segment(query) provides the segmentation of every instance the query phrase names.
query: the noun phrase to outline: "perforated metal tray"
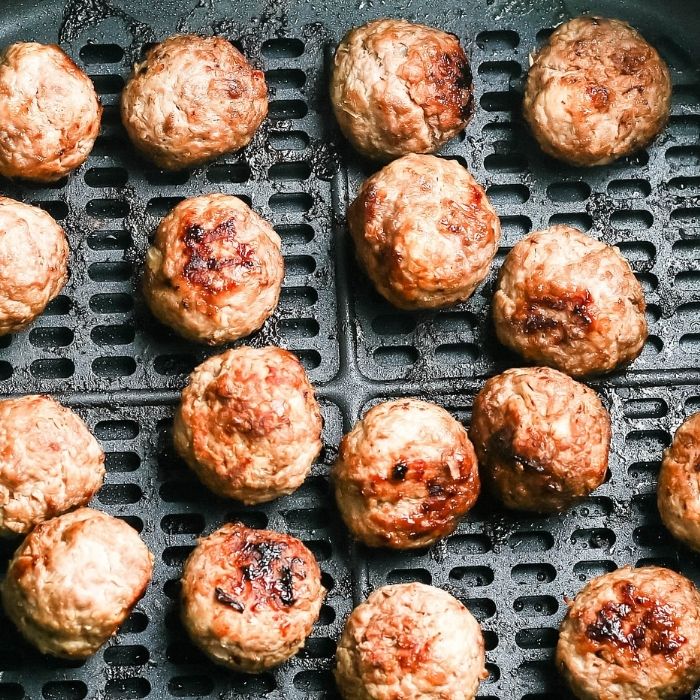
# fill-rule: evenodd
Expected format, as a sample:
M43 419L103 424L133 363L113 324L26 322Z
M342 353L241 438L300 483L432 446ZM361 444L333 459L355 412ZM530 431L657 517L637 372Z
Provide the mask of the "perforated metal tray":
M336 698L330 673L335 644L346 615L371 589L388 582L419 580L447 588L467 604L486 630L489 676L480 689L480 698L540 700L567 697L553 670L552 655L565 602L588 578L626 563L662 562L700 581L700 559L671 541L658 519L653 495L661 451L684 416L700 408L700 7L697 2L472 0L437 9L431 0L272 0L264 6L250 0L121 0L4 0L0 5L0 43L21 39L60 42L94 79L105 108L103 131L88 162L64 182L48 189L0 182L1 193L44 206L67 228L72 250L70 283L48 312L24 333L0 340L0 394L51 392L80 411L109 453L107 481L95 505L132 522L157 556L154 583L126 625L106 648L83 664L44 658L20 641L6 619L0 616L0 700L51 700L156 698ZM496 344L487 314L494 274L470 301L446 312L399 313L380 299L355 265L344 228L345 206L372 167L356 158L338 136L329 113L325 85L333 45L348 27L387 14L437 25L460 35L472 59L478 109L463 138L448 145L443 154L461 159L484 185L502 217L504 236L493 273L511 245L530 230L558 221L571 222L622 248L646 288L651 335L643 356L626 372L595 382L612 413L614 429L609 479L593 496L561 517L537 518L507 514L484 498L450 539L433 549L406 554L367 550L350 544L329 493L327 476L337 442L368 404L393 395L418 395L440 402L468 423L473 395L486 376L518 362ZM148 238L162 215L180 198L209 191L240 194L275 225L282 237L287 268L280 310L252 342L286 345L301 356L322 398L326 427L324 455L298 493L261 508L241 508L203 490L174 454L168 436L173 407L188 373L210 351L183 341L149 317L138 292L138 277ZM660 49L672 68L675 91L672 120L665 134L644 153L602 169L569 169L541 155L523 127L518 110L528 53L558 22L585 10L629 19ZM232 518L293 533L308 543L319 558L330 595L304 652L275 672L252 678L214 668L189 644L176 617L179 567L197 538ZM271 90L270 118L245 152L187 174L162 174L135 156L118 121L118 95L132 62L147 44L177 31L215 32L238 42L250 59L265 70ZM0 574L13 546L1 543Z

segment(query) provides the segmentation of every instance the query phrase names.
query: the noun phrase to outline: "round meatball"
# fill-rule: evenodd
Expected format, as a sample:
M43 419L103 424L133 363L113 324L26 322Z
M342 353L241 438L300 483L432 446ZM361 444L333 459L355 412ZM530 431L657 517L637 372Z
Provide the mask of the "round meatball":
M65 232L48 213L39 208L0 196L0 335L16 332L24 328L43 312L49 302L57 296L67 281L69 248Z
M243 55L227 40L215 36L177 35L168 38L150 49L144 61L135 65L132 75L122 93L121 114L123 124L132 141L142 154L162 169L177 170L197 165L248 145L268 112L267 89L263 72L252 68Z
M562 623L556 653L557 666L568 682L575 696L583 700L669 700L687 695L700 679L700 594L688 579L668 569L657 567L632 568L625 567L591 580L576 597Z
M91 80L58 46L19 42L8 46L0 55L0 175L10 178L20 178L40 182L50 182L60 179L82 164L87 158L99 133L102 109Z
M484 480L501 501L509 508L545 513L559 511L588 495L603 482L606 475L611 434L611 420L598 395L591 389L556 370L545 367L512 369L488 380L475 399L469 435L475 447Z
M238 198L222 194L210 194L183 200L160 222L152 247L147 251L144 279L144 294L153 313L188 339L212 344L220 344L241 338L260 328L277 307L284 273L280 238L271 226Z
M330 95L334 111L343 134L362 155L379 160L388 160L409 153L432 153L462 130L469 120L472 110L472 76L468 60L457 36L430 27L398 19L380 19L350 30L337 47L332 68Z
M646 42L637 31L622 21L586 16L574 19L559 26L544 46L532 56L524 97L524 115L542 149L549 155L579 166L602 165L629 154L646 145L663 129L668 119L671 105L671 81L668 68L655 49Z
M243 346L210 358L194 370L184 391L174 422L174 440L176 449L205 485L218 495L236 499L246 504L262 503L293 492L302 484L321 449L322 418L313 388L299 360L292 353L277 347L252 348Z
M15 552L2 585L2 600L5 612L27 640L44 653L67 658L83 658L92 654L115 633L145 592L151 579L153 557L134 529L121 520L90 508L82 508L37 525Z
M184 625L192 639L213 661L238 671L259 672L277 666L295 654L303 645L318 617L326 592L321 583L320 569L312 553L296 538L273 531L251 529L240 524L228 524L201 540L186 562L182 579L182 617Z
M364 603L355 608L348 619L337 649L336 680L343 700L371 700L397 698L404 700L424 700L430 698L448 698L452 700L471 700L475 697L480 680L486 678L483 636L478 623L467 609L455 598L441 589L418 583L384 586L372 593Z
M413 399L400 399L373 406L341 441L338 457L332 474L336 498L342 517L354 536L369 545L405 549L424 547L453 532L462 516L472 508L479 494L480 486L475 452L464 427L444 409L434 404Z
M665 451L659 476L657 496L658 507L663 523L674 536L696 551L700 551L700 484L698 480L698 471L700 467L700 413L696 413L685 421L677 430L670 448Z
M358 257L378 291L391 303L402 309L437 308L466 300L487 275L500 238L500 221L483 190L466 169L454 161L427 155L408 155L391 163L366 181L348 211L348 223Z
M501 268L493 301L493 312L497 336L502 343L531 361L552 366L575 377L606 373L632 361L640 354L648 334L643 290L627 262L616 248L595 240L568 226L554 226L548 229L528 235L514 246Z
M0 532L0 537L26 533L38 523L87 503L102 485L105 472L103 450L80 417L48 396L30 395L19 398L0 401Z

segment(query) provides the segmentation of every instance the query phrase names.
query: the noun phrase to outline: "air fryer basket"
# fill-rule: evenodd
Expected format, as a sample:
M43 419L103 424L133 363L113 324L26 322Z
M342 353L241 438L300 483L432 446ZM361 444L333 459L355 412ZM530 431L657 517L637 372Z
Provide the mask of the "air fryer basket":
M0 192L47 208L67 230L72 248L71 280L64 293L28 331L0 339L0 394L49 392L79 410L107 451L108 481L96 498L96 506L130 521L157 556L153 586L114 640L84 664L40 657L0 616L0 700L54 700L155 698L336 698L331 672L336 641L349 610L378 585L417 580L440 586L462 599L484 626L489 674L478 697L538 700L567 697L554 672L552 656L565 603L591 577L625 564L662 563L700 581L700 560L670 539L655 511L655 487L661 452L684 417L700 408L700 13L694 1L469 0L444 7L427 0L271 0L264 5L249 0L4 0L0 6L0 43L21 39L59 42L93 78L105 106L103 131L88 162L68 179L48 188L0 182ZM485 377L519 362L497 346L487 315L495 273L507 250L527 232L554 222L572 223L621 248L646 290L651 334L643 354L630 370L595 382L613 416L613 440L609 479L593 496L560 517L513 516L483 499L451 538L432 549L405 554L368 550L350 543L331 498L327 478L338 441L367 405L389 396L417 395L439 402L467 423L473 396ZM189 371L211 351L181 340L150 317L138 292L139 271L148 240L160 217L181 198L210 190L241 195L275 225L283 240L287 272L279 311L250 342L280 344L298 353L317 387L325 417L325 449L310 478L297 493L263 507L245 508L216 498L199 485L173 452L169 436L173 407ZM448 144L443 155L460 159L485 186L502 219L504 237L490 278L470 301L448 311L404 313L381 301L356 266L344 227L345 207L372 166L353 155L336 132L325 92L332 46L349 27L386 14L424 22L458 33L472 58L478 109L463 138ZM607 167L590 170L567 168L541 155L524 128L518 109L529 53L558 22L584 11L622 17L640 28L670 63L674 85L673 116L666 132L648 150ZM274 673L246 677L213 667L187 640L178 619L178 580L182 563L200 535L233 518L299 535L318 556L329 596L305 650ZM271 91L270 117L246 151L186 174L163 174L135 155L118 120L118 95L131 66L147 45L177 31L214 32L235 41L266 74ZM15 543L1 543L0 575Z

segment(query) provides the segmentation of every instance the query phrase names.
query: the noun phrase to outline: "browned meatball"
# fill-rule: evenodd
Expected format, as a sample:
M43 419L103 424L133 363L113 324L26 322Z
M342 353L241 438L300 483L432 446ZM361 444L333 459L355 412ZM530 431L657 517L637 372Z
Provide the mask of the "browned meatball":
M700 413L696 413L685 421L677 430L670 448L665 451L659 476L657 496L658 508L663 522L674 536L695 550L700 551L700 483L698 479L698 472L700 468Z
M373 159L387 160L409 153L431 153L462 130L471 116L472 100L472 78L468 60L456 36L433 28L399 19L380 19L352 29L338 45L332 68L330 95L337 120L345 136L360 153Z
M243 346L210 358L194 370L184 391L174 421L174 440L176 449L206 486L219 495L236 499L248 504L266 502L296 490L303 482L321 449L322 417L313 389L299 360L288 351L275 347L253 348Z
M319 567L312 553L296 538L272 531L251 529L239 524L228 524L201 540L186 562L182 579L182 617L184 625L194 642L215 662L239 671L260 672L280 664L295 654L303 645L318 617L326 592L322 585Z
M605 164L645 146L664 128L669 116L671 101L671 82L668 68L657 52L627 23L617 20L587 16L574 19L559 26L544 46L533 55L524 97L524 114L543 150L550 155L576 165L589 166Z
M392 162L366 181L348 211L348 223L358 257L379 292L397 307L407 309L443 307L469 298L487 274L500 238L500 221L483 190L466 169L456 162L427 155L409 155Z
M168 38L151 49L143 62L135 64L133 73L122 94L121 107L122 122L135 146L159 167L170 170L176 170L198 165L228 152L237 150L248 144L268 113L267 90L263 72L252 68L243 55L227 40L216 36L176 35Z
M610 417L597 394L589 388L554 369L541 367L512 369L488 380L475 399L470 434L477 453L483 479L508 508L546 513L561 510L587 495L602 483L606 474L611 433Z
M343 700L474 700L480 681L487 676L484 664L484 642L479 624L461 602L443 590L419 583L409 583L382 587L371 594L366 601L354 609L347 622L337 650L336 680Z
M562 623L556 653L557 666L568 682L575 696L583 700L670 700L687 695L700 680L700 595L690 580L670 570L657 567L632 568L626 567L591 580L576 597Z
M617 249L595 240L568 226L554 226L546 230L533 233L518 242L508 255L499 273L498 285L493 301L493 312L497 336L502 343L531 361L553 366L573 376L584 376L609 372L635 359L641 352L648 333L643 292L628 263Z
M39 208L0 196L0 335L19 331L33 321L59 293L68 279L68 243L64 231L48 213Z
M153 313L188 339L212 344L219 344L239 339L258 329L277 307L284 273L280 238L271 226L238 198L222 194L210 194L183 200L161 221L152 246L147 253L144 280L144 294Z
M342 440L332 475L337 503L344 520L354 536L371 546L385 546L397 549L424 547L453 532L459 521L473 506L479 494L480 487L475 453L466 431L458 421L442 408L434 404L414 399L401 399L383 403L371 408Z
M27 640L36 646L41 652L67 658L84 658L96 652L117 630L145 592L151 579L153 557L134 529L123 521L96 510L81 508L38 525L26 538L14 555L2 585L2 601L5 612Z

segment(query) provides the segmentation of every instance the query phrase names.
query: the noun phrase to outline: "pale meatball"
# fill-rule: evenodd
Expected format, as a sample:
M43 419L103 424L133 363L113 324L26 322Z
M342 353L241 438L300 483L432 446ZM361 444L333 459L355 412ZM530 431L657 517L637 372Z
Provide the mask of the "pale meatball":
M94 653L117 631L145 592L151 579L153 557L134 529L123 521L96 510L82 508L37 525L15 552L2 585L2 600L5 612L26 639L44 653L67 658L84 658Z
M700 413L696 413L685 421L678 429L670 447L665 451L660 472L657 494L658 508L663 522L672 534L694 550L700 551L700 484L698 480L698 472L700 465Z
M267 115L268 107L266 82L262 71L253 69L242 54L226 39L214 36L177 35L168 38L149 50L143 62L135 64L132 75L122 92L121 105L122 122L133 143L143 155L160 167L169 170L177 170L201 164L225 153L238 150L247 145Z
M59 46L20 42L8 46L0 55L0 174L9 178L20 178L40 182L50 182L60 179L82 164L90 154L100 129L102 108L91 80Z
M455 598L441 589L418 583L384 586L372 593L364 603L355 608L348 619L337 649L336 682L344 700L429 700L434 699L471 700L475 697L480 681L486 677L483 636L479 624L467 609Z
M284 265L280 238L271 226L237 197L220 194L210 194L183 200L160 222L152 247L147 252L143 287L146 300L155 315L188 339L214 345L232 341L248 335L261 327L277 306L284 274Z
M313 388L299 360L288 351L275 347L252 348L243 346L210 358L197 367L191 375L175 417L174 428L174 446L203 483L218 495L236 499L247 504L262 503L293 492L302 484L321 449L322 418Z
M337 503L343 519L354 536L368 545L405 549L424 547L453 532L461 518L472 508L479 494L480 486L475 452L463 426L440 406L415 399L400 399L373 406L342 440L332 475Z
M657 567L632 568L625 567L591 580L576 597L562 623L556 653L557 666L568 682L575 696L583 700L669 700L686 696L700 680L700 595L690 580L668 569Z
M88 502L102 485L105 473L103 450L80 417L48 396L30 395L0 401L0 528L0 536L23 534L39 523Z
M643 290L627 262L616 248L595 240L568 226L555 226L525 237L514 246L501 268L493 301L493 314L497 336L502 343L529 360L554 367L575 377L606 373L632 361L641 353L648 334Z
M467 170L457 162L427 155L408 155L391 163L366 181L348 211L348 223L358 257L378 291L391 303L402 309L413 309L442 307L468 299L487 275L500 238L500 221L483 190Z
M303 645L318 617L326 592L321 583L320 569L312 553L295 537L272 531L251 529L239 524L228 524L199 542L185 564L182 580L182 620L193 642L215 662L238 671L261 672L281 664L296 653Z
M39 208L0 196L0 335L16 332L24 328L43 312L49 302L57 296L67 281L69 248L65 232L48 213Z
M603 482L607 471L611 431L611 420L598 395L591 389L556 370L545 367L511 369L489 380L475 398L469 435L475 447L484 481L508 508L545 513L562 510L588 495Z
M434 28L398 19L380 19L352 29L338 45L332 67L330 95L334 111L343 134L362 155L379 160L387 160L410 153L432 153L462 130L470 119L472 111L472 76L468 60L457 36Z
M629 154L648 144L664 127L668 119L671 105L671 81L668 68L655 49L646 42L637 31L623 21L586 16L574 19L559 26L542 48L533 54L524 97L524 115L542 149L551 156L579 166L602 165Z

